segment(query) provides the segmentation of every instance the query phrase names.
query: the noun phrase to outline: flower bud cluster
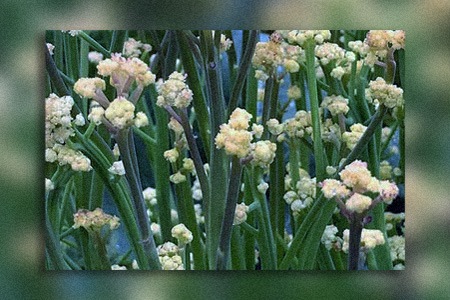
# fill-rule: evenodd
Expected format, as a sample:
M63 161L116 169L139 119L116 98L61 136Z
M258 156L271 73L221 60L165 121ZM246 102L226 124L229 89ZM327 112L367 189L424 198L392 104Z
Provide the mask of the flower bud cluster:
M400 264L404 264L405 260L405 240L404 236L400 236L396 235L388 238L388 242L390 247L391 260L395 265Z
M273 162L276 150L276 144L266 140L253 143L251 142L254 137L261 137L263 130L263 125L252 124L252 131L247 130L250 127L249 122L252 117L253 116L244 109L236 108L232 113L227 124L220 125L220 130L215 139L215 144L218 149L224 148L228 155L235 155L240 158L247 157L249 154L252 158L252 164L265 168Z
M185 82L187 76L175 71L169 76L168 80L164 81L158 81L156 85L157 90L159 95L157 98L157 106L174 106L178 108L184 108L188 107L191 102L193 98L193 94L189 87Z
M110 76L110 84L115 87L122 93L127 93L132 82L135 81L138 85L147 86L155 82L155 76L149 69L148 65L138 58L134 57L125 58L119 53L113 53L110 58L100 61L97 66L98 74L105 77Z
M245 109L236 108L230 116L228 123L220 125L220 131L217 135L215 139L215 143L218 149L224 148L228 155L235 155L240 158L246 157L250 153L251 149L251 141L253 137L251 132L247 130L249 126L249 122L252 117Z
M331 179L326 179L320 184L324 197L328 199L335 199L343 205L340 207L349 213L356 213L362 215L370 210L373 206L382 201L387 204L391 204L393 200L397 197L399 190L395 183L384 180L379 180L371 175L371 172L366 168L368 163L356 160L344 168L339 174L341 180ZM373 201L374 194L379 194ZM345 204L341 201L346 199ZM367 195L364 193L370 193Z
M346 143L348 149L352 151L364 133L367 128L367 127L359 123L357 123L350 126L350 132L344 132L342 135L342 141Z
M244 223L247 219L248 206L244 203L240 203L236 205L234 218L233 225L238 225Z
M362 231L361 236L361 240L360 245L362 250L366 252L374 248L379 245L384 245L385 241L383 233L379 230L375 229L367 229L363 228ZM346 253L348 252L349 244L349 230L345 229L343 233L343 241L342 250Z
M184 245L189 243L193 240L193 236L191 231L182 223L179 224L174 226L171 231L172 237L176 238L178 241L179 245Z
M51 148L47 148L45 154L47 162L53 162L58 161L60 165L64 165L69 164L73 171L82 171L87 172L92 170L91 162L89 158L87 158L84 154L79 151L71 149L68 145L56 144Z
M256 78L265 81L269 75L276 71L277 67L284 66L285 70L290 73L298 72L300 67L299 62L305 60L304 50L300 47L296 45L290 45L284 41L280 32L276 31L270 36L269 42L257 42L255 52L252 61L255 68L257 68L260 73L256 74Z
M377 105L381 104L389 108L401 107L404 103L403 94L403 89L399 88L395 85L386 83L384 79L379 76L376 80L370 81L369 86L365 91L365 96L369 103L373 103Z
M285 188L287 192L284 194L283 198L288 205L290 205L291 210L294 212L294 215L297 214L304 209L309 208L316 197L316 178L311 178L309 174L304 170L300 168L299 171L299 180L296 182L292 182L292 180L290 168L287 169L288 173L285 177Z
M95 63L98 64L99 62L103 60L103 54L99 52L95 51L90 51L88 54L88 59L91 63Z
M335 116L339 114L347 114L349 110L349 105L348 107L349 100L340 95L333 95L329 96L325 96L321 104L321 107L329 110L332 116Z
M332 248L337 251L341 250L341 246L343 241L340 237L335 235L338 233L338 228L334 225L327 225L321 238L321 242L325 247L327 250L331 250Z
M123 97L119 97L113 100L105 111L104 115L108 121L110 121L113 126L119 129L123 129L130 126L134 124L135 114L134 115L135 108L134 104ZM137 123L141 122L142 126L142 119Z
M347 51L342 48L334 43L324 43L315 47L315 54L319 59L320 63L324 66L329 66L333 68L330 73L331 76L341 81L343 74L349 74L351 71L351 65L356 59L355 53L351 51Z
M333 120L329 118L327 118L323 124L322 122L321 129L321 136L324 141L338 145L340 143L341 137L341 130L339 126L339 124L333 122Z
M293 30L291 31L283 31L282 34L288 41L289 43L293 44L297 44L301 46L303 46L305 42L305 41L313 39L317 44L322 44L325 40L329 40L331 37L331 32L328 30Z
M97 89L101 90L105 90L106 86L105 82L104 80L97 77L93 78L81 78L76 81L74 85L74 92L83 97L90 99L94 98L96 93Z
M143 190L143 196L148 206L154 206L157 204L156 189L151 187L147 187L147 188Z
M67 139L74 134L74 130L72 128L72 121L71 112L74 102L73 98L71 96L67 96L59 97L55 94L50 94L48 98L45 99L45 142L47 148L51 148L56 144L64 144Z
M405 32L402 30L370 30L366 36L365 42L367 43L371 50L376 51L385 51L389 48L392 48L396 50L404 48L405 44Z
M139 57L141 54L149 52L152 50L152 46L149 44L142 43L141 41L138 41L133 38L129 38L128 40L124 42L123 50L122 52L125 57Z
M85 209L79 209L74 215L74 223L73 228L77 228L82 227L89 231L92 230L96 230L96 231L100 230L103 226L107 225L112 230L117 229L120 225L118 217L114 216L104 213L101 208L96 208L93 212Z
M312 132L312 125L311 112L307 112L303 110L296 111L294 118L286 119L283 123L283 128L285 133L291 138L296 137L304 137L307 133L309 136Z
M167 242L163 244L158 246L157 249L162 270L184 270L184 267L181 256L179 254L179 250L178 246L170 242Z

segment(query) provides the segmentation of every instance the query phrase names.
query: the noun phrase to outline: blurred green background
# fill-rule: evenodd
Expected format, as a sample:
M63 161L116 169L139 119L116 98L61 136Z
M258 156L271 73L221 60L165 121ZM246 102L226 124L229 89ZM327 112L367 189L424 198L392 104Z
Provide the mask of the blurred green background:
M220 299L349 298L358 297L414 299L448 299L450 293L447 272L450 268L447 259L450 242L450 202L448 198L448 176L450 169L450 33L450 2L445 0L419 1L312 1L300 4L292 0L211 2L205 0L182 4L177 1L161 1L156 5L152 3L135 5L128 1L123 3L102 1L86 4L67 2L63 5L48 2L14 1L3 2L0 12L0 96L0 149L1 157L0 188L2 200L0 207L2 240L1 249L0 289L4 299L91 299L95 298L140 299L215 298ZM407 80L405 85L407 161L406 198L406 234L407 252L406 271L342 273L320 272L230 272L226 273L194 272L45 272L43 265L43 200L44 188L42 167L44 159L43 84L43 55L44 31L49 29L183 29L406 29Z

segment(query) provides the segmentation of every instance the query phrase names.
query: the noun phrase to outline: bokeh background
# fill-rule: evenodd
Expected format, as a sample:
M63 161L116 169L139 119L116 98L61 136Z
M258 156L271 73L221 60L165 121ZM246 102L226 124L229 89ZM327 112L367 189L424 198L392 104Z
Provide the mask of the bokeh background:
M342 298L367 297L381 299L449 299L450 285L448 280L450 239L450 201L449 196L450 144L450 0L412 1L314 1L299 3L293 0L261 1L244 1L240 0L212 2L205 0L188 3L172 0L135 4L131 2L99 1L81 4L77 1L46 2L9 0L3 2L0 11L0 179L1 264L0 273L0 290L4 299L179 299L253 299ZM405 91L406 105L406 232L407 254L406 271L377 272L176 272L45 272L43 266L43 201L44 187L42 169L44 159L43 142L43 106L45 96L43 90L43 52L44 32L48 29L341 29L405 29L407 38L406 53L407 58Z

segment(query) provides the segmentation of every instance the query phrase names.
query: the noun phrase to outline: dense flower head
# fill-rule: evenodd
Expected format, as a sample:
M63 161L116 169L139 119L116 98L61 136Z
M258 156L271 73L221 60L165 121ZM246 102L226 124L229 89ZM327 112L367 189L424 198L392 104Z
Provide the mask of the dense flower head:
M367 127L359 123L356 123L351 126L350 127L351 132L344 132L342 135L342 141L346 143L348 149L353 150L353 149L363 135Z
M283 128L286 134L290 137L302 137L306 134L310 134L312 131L312 127L311 113L303 110L298 110L293 118L289 118L283 122Z
M386 180L382 180L381 182L380 180L380 187L379 192L382 199L386 204L391 204L394 199L398 196L399 190L396 184L392 182L390 182Z
M321 186L322 188L322 192L325 198L330 199L336 197L340 198L344 198L348 196L350 193L350 191L341 181L333 179L326 179L322 182Z
M157 251L159 256L167 256L171 257L179 254L179 247L175 244L171 242L165 242L164 244L160 245L157 247Z
M269 119L266 123L267 126L270 133L274 135L278 135L282 133L284 129L284 127L283 122L281 125L280 122L278 120L273 118L274 119Z
M403 89L399 88L395 85L386 83L384 79L380 77L373 81L370 81L369 86L365 91L365 95L369 103L380 104L385 106L389 108L400 107L404 104L403 93Z
M342 181L345 185L352 188L356 191L365 190L367 186L371 183L372 177L370 172L367 168L367 163L359 160L355 160L344 168L339 174Z
M236 205L234 217L233 225L237 225L241 224L245 222L247 218L248 206L244 203L240 203Z
M75 82L74 87L74 92L78 94L83 97L85 97L89 99L94 98L97 89L104 90L105 90L106 86L105 81L99 78L95 77L96 78L80 78Z
M172 236L178 240L179 244L183 244L182 245L190 243L193 239L193 236L191 231L182 223L180 223L172 228L171 232Z
M331 96L326 96L323 100L321 104L321 107L326 108L329 110L332 116L335 116L339 114L347 114L349 110L348 101L349 100L340 95L329 95Z
M150 44L146 44L136 40L133 38L129 38L128 40L124 42L123 50L122 52L124 56L129 57L137 57L144 53L148 52L152 50L152 48Z
M404 262L405 260L405 237L396 235L395 236L389 237L388 240L390 248L391 259L393 263L397 262L398 263L399 261Z
M358 193L354 193L346 202L345 205L348 211L353 212L360 213L360 214L368 210L370 207L372 203L372 199L369 197Z
M193 94L189 87L185 82L186 77L187 76L175 71L169 77L166 81L159 81L156 86L159 95L157 98L157 106L174 106L180 108L184 108L188 107L191 102L193 98Z
M336 235L338 232L338 228L334 225L327 225L321 238L321 242L325 247L327 250L331 250L333 248L337 250L341 248L342 239Z
M112 101L108 107L105 111L105 116L116 128L121 129L128 127L133 125L133 120L135 116L134 112L135 108L134 104L123 97L118 97Z
M275 153L277 148L277 145L267 140L263 140L265 141L259 141L253 144L252 145L252 149L251 153L253 157L252 162L252 164L257 165L263 168L265 168L269 166L273 161L275 157Z
M159 258L161 265L161 269L164 270L184 270L184 265L183 265L181 256L177 255L173 255L175 256L160 256Z
M90 108L90 112L88 116L88 120L92 122L97 125L101 124L105 113L105 109L101 106L95 101L92 101L91 104Z
M282 64L283 60L283 50L280 44L271 40L267 42L258 42L256 45L255 52L252 59L253 67L258 68L267 73L269 73L276 69L276 67Z
M232 113L230 116L229 122L228 123L232 129L239 130L244 130L248 129L249 125L249 121L251 120L252 116L252 115L245 110L246 109L236 108Z
M224 148L228 155L235 155L241 158L245 157L250 153L251 149L251 141L253 137L252 133L247 130L252 115L240 108L236 108L230 116L229 123L220 125L220 131L215 138L215 142L218 149Z
M326 40L330 39L331 37L331 32L328 30L293 30L291 31L283 32L284 37L288 40L289 43L293 44L295 43L300 45L301 47L305 42L305 41L313 39L317 44L321 44Z
M396 50L404 48L405 42L405 32L402 30L370 30L367 34L366 38L366 42L372 50L385 50L391 47Z
M53 147L57 143L63 144L74 133L71 123L73 119L70 114L74 103L72 96L67 96L59 97L55 94L50 94L48 98L45 99L45 127L46 147Z
M57 156L57 160L60 165L64 165L69 164L74 171L82 171L87 172L92 170L91 162L89 158L79 151L72 149L66 145L57 144L47 152L53 151Z
M104 76L111 76L110 84L114 86L123 92L127 92L130 84L130 80L134 80L141 85L146 86L155 82L155 75L149 70L148 65L138 58L134 57L125 58L119 53L113 53L110 58L100 61L97 66L98 74Z
M327 42L320 45L316 46L315 50L315 54L319 59L322 65L327 65L330 61L335 60L341 60L345 58L345 50L343 49L338 45L334 43L329 43Z
M367 229L363 228L362 230L361 237L361 241L360 245L363 251L367 251L373 249L377 246L382 245L386 242L385 241L383 233L379 230L375 229ZM345 229L343 233L343 243L342 250L347 253L348 252L349 242L349 230Z
M101 208L97 208L92 211L85 209L79 209L74 215L74 223L73 228L77 228L82 227L88 230L100 230L104 225L109 226L110 229L113 230L119 227L120 223L119 222L119 218L105 213L103 211Z

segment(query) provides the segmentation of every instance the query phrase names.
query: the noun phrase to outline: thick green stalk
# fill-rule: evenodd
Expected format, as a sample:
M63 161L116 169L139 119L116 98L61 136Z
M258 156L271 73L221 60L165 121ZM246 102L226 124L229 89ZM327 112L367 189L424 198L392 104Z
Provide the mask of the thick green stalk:
M87 42L90 46L104 55L104 58L109 58L111 55L112 54L101 45L86 33L84 31L80 31L77 36L81 38Z
M243 234L244 238L244 251L246 270L255 270L255 237L258 233L255 228L256 233L245 230ZM251 205L254 200L252 194L252 182L250 181L249 170L247 170L244 175L245 188L244 193L244 201L247 206ZM246 223L254 229L255 222L254 213L249 213L247 217L247 222L240 225L244 227Z
M266 123L269 119L270 115L271 102L273 89L275 80L271 75L267 80L265 84L264 98L263 102L262 123L266 128L264 132L263 137L266 140L269 134L269 133L267 129Z
M236 206L239 194L240 186L241 186L242 166L240 160L237 156L233 156L231 163L231 170L228 185L227 197L226 202L225 211L222 223L219 246L219 249L217 261L217 270L225 270L227 266L230 253L230 248L232 228Z
M201 232L197 222L196 217L190 184L188 181L186 181L175 185L177 196L179 211L180 221L183 222L192 233L193 235L193 239L191 243L191 247L193 255L194 262L194 266L195 270L205 270L205 265L204 246L202 241Z
M217 251L219 244L221 226L225 207L226 187L225 183L228 177L228 159L224 151L216 148L215 144L211 142L210 149L210 157L211 161L210 166L210 190L209 201L204 200L206 212L205 220L206 222L207 248L208 263L211 270L217 268ZM219 131L219 126L224 123L225 114L225 110L220 77L218 50L214 47L214 43L211 31L201 31L202 52L204 51L207 88L208 95L211 112L210 119L211 135L214 139Z
M318 99L316 78L315 71L315 42L313 39L309 39L309 40L305 42L305 49L307 73L307 82L310 100L311 112L312 123L313 131L314 150L315 166L315 171L317 182L321 182L325 177L325 169L324 154L322 140L321 135L319 107Z
M209 132L210 128L209 119L209 112L207 107L206 100L199 75L196 67L196 63L188 41L187 33L183 31L176 31L180 50L181 57L185 71L188 74L187 79L189 86L193 92L193 99L192 103L196 113L196 118L198 125L200 134L204 147L206 155L209 161L209 153L208 149L210 149L210 136Z
M258 167L254 168L255 175L252 181L251 185L252 187L253 197L258 199L260 206L258 210L259 214L259 222L260 230L258 238L258 243L261 248L260 254L262 259L262 265L264 269L271 270L277 270L276 245L275 240L271 228L272 228L271 223L269 210L267 201L266 197L259 192L256 188L261 181L262 169Z
M159 260L153 235L151 230L148 216L142 191L142 187L139 176L139 171L135 155L136 150L133 143L129 143L133 136L130 137L130 128L120 130L117 135L116 138L126 174L125 175L129 184L138 224L141 234L141 241L149 261L155 264L155 261ZM153 267L158 267L154 265Z
M355 215L350 219L349 238L349 243L348 266L348 270L358 270L360 254L360 249L361 235L363 227L362 221L361 217Z
M231 114L234 109L238 106L239 100L239 96L240 96L245 82L245 78L247 77L251 63L251 62L258 38L259 32L258 30L252 30L249 34L249 38L245 48L245 50L241 60L236 79L233 86L228 107L228 114Z
M112 158L107 158L103 152L90 140L86 139L82 134L76 131L76 140L81 143L79 150L83 151L90 159L94 169L101 178L111 193L119 212L121 219L125 227L131 245L136 254L137 261L141 269L149 269L150 267L142 243L140 242L141 238L138 226L137 225L130 198L127 192L127 188L124 180L120 180L116 182L110 180L110 175L108 169L112 163ZM156 268L159 268L159 258L156 264L158 264Z
M157 143L154 149L154 164L153 168L155 173L155 185L158 202L159 212L159 221L161 228L161 236L164 241L168 241L172 240L171 231L173 225L171 219L170 190L170 182L168 179L170 175L170 165L164 158L164 152L170 148L169 137L169 130L167 126L169 119L164 109L155 105L154 108L156 120L156 139Z
M232 228L231 255L231 260L232 270L245 270L245 262L244 249L242 243L243 240L241 236L241 231L239 226L233 226Z

